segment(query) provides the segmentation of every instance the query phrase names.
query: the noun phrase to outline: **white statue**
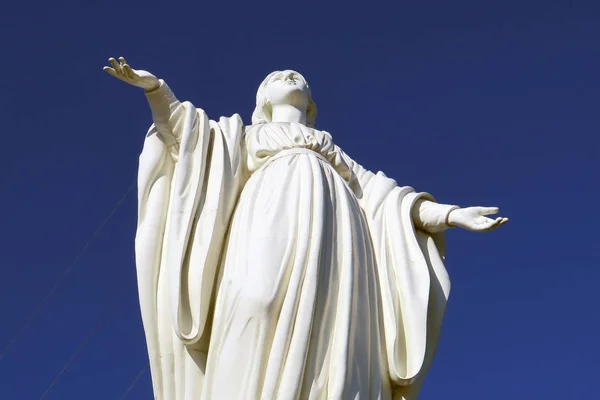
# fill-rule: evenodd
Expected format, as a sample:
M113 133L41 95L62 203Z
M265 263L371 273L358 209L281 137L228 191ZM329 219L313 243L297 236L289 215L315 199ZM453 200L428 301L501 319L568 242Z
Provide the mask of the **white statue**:
M488 231L505 223L508 219L485 217L498 212L498 208L480 207L463 208L436 203L428 193L419 193L383 175L364 169L334 144L331 134L315 129L316 107L305 79L295 71L273 71L259 87L251 126L244 126L239 115L214 121L188 102L180 103L165 82L145 71L132 69L123 58L112 60L105 70L116 78L144 89L155 121L145 139L139 167L139 219L136 240L136 257L140 302L148 349L155 397L162 400L389 399L415 399L435 351L450 285L444 265L443 231L454 225L474 231Z

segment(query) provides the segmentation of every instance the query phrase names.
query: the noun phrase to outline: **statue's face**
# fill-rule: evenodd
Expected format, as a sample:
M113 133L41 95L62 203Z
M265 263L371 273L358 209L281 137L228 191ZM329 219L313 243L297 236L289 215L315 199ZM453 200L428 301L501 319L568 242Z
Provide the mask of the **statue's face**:
M303 109L307 108L309 101L309 89L304 79L299 73L289 70L288 70L277 73L272 77L267 86L267 97L272 106L283 105L291 105Z

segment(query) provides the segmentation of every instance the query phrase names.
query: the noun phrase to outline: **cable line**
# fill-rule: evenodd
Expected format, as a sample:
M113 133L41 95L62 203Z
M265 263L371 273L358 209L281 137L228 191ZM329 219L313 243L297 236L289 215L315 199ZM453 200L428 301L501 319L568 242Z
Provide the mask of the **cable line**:
M18 329L13 337L8 344L0 354L0 361L4 358L8 352L20 338L26 330L36 318L38 316L45 305L52 296L68 274L72 271L74 267L90 246L118 209L131 192L136 185L136 181L134 181L112 209L108 215L100 225L94 232L92 236L70 264L66 268L50 290L34 310L29 316L24 324Z
M149 367L149 363L147 363L140 371L126 390L120 399L120 400L124 400L128 395L137 383L143 374L148 368Z
M44 399L52 390L56 385L67 370L70 365L84 348L86 347L95 335L102 327L117 304L119 304L118 299L123 294L124 290L122 290L114 295L110 306L104 313L100 320L88 334L67 362L59 373L51 383L43 394L40 398L40 400Z

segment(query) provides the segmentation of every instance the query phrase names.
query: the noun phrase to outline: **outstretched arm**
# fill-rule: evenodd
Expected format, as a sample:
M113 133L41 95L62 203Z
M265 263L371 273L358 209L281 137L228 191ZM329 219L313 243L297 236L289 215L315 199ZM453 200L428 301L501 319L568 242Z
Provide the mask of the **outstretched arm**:
M165 141L175 143L178 139L174 133L178 130L174 128L180 121L184 111L182 105L164 81L159 79L149 72L142 70L133 70L123 57L120 57L118 62L114 58L110 58L109 61L112 67L105 66L103 69L112 76L134 86L144 89L148 101L152 112L154 125L159 133Z
M477 206L473 207L463 208L456 206L441 204L426 200L419 200L412 209L412 218L416 227L430 233L435 233L453 227L461 227L470 231L483 232L492 230L507 222L509 218L500 217L493 219L485 215L496 214L500 211L497 207L481 207Z
M454 227L461 227L470 231L483 232L492 230L506 223L509 218L499 217L494 219L486 217L486 215L497 214L500 210L496 207L473 207L461 208L457 206L437 203L429 200L421 199L415 202L411 212L411 217L416 228L431 233L436 233ZM377 178L389 181L389 186L397 186L396 182L392 179L388 178L381 172L376 174L366 169L354 161L340 148L336 146L336 151L340 153L357 178L358 183L361 189L361 197L367 196L368 189L373 179Z

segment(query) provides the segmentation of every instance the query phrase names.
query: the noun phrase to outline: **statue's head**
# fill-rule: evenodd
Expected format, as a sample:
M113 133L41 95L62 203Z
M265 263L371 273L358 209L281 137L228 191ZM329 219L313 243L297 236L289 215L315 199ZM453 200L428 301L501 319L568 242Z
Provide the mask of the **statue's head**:
M297 72L289 70L272 72L263 81L259 87L256 98L256 107L252 116L252 123L257 124L271 122L273 105L284 104L290 104L299 107L306 107L306 124L310 127L314 127L317 111L316 105L312 99L310 90L307 82L303 76Z

